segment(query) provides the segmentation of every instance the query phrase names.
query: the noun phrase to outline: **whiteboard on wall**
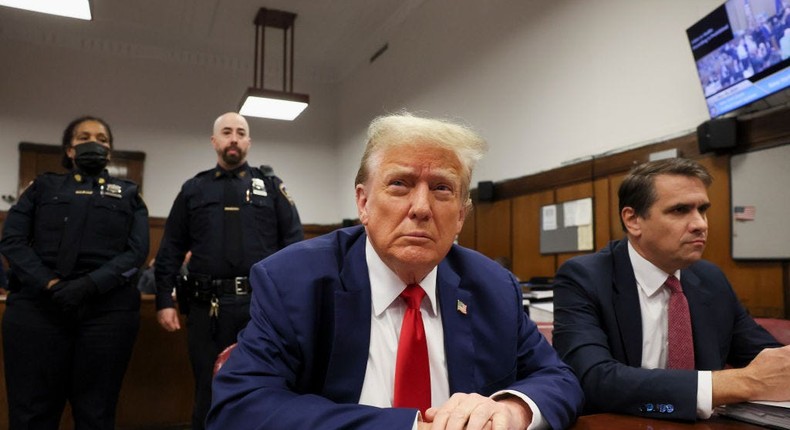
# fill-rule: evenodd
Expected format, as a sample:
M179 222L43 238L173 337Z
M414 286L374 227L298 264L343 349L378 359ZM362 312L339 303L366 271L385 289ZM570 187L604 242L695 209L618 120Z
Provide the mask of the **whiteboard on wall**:
M730 159L731 202L730 213L731 217L732 255L733 259L790 259L790 144L734 155Z

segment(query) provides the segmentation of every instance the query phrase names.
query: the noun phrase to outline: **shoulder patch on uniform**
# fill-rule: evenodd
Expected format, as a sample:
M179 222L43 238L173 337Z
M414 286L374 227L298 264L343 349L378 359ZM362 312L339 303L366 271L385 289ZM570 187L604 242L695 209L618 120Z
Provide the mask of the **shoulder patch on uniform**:
M279 189L283 196L288 200L291 205L294 205L294 202L290 195L288 194L284 183L280 181L279 188Z

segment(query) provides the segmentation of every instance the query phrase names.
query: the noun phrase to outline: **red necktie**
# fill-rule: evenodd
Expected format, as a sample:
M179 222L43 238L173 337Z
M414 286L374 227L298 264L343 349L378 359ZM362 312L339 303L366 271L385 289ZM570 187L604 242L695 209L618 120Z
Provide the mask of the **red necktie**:
M423 415L431 404L430 373L426 338L420 308L420 304L426 292L417 284L411 284L400 294L408 306L404 316L401 328L396 363L393 407L401 407L418 408Z
M688 302L678 279L673 276L669 276L665 283L671 292L668 309L668 347L667 368L674 369L694 369L694 348Z

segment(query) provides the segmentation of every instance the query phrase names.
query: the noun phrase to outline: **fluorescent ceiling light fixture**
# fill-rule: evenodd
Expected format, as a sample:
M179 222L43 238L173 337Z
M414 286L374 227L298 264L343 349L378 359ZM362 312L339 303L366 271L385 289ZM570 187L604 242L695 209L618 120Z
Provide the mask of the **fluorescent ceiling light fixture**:
M243 98L239 111L240 115L283 120L293 120L309 105L309 95L268 90L249 87Z
M89 0L0 0L0 6L5 6L32 11L74 18L88 20L92 19Z
M297 14L272 9L260 8L254 20L256 26L253 86L248 88L241 101L239 111L240 115L292 121L309 105L309 95L293 93L294 57L294 22ZM264 54L266 27L283 30L283 74L282 91L264 89L263 81L265 52Z

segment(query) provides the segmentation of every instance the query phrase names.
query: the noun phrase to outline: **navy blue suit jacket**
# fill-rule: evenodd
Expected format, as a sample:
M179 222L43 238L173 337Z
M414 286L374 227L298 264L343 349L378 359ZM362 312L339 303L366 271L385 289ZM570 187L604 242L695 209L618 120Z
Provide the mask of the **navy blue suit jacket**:
M251 273L253 292L250 324L239 334L238 345L214 380L212 407L208 417L208 427L218 429L280 429L341 428L410 429L416 415L415 409L379 408L358 404L368 358L371 310L370 282L365 257L366 235L362 227L353 227L290 246L254 266ZM514 389L531 397L552 428L563 428L572 423L582 404L581 388L571 369L565 365L523 311L519 286L511 274L492 261L473 251L455 245L438 267L437 281L438 301L442 316L450 391L489 395L501 389ZM465 314L457 309L458 299L468 306Z
M554 290L555 316L553 344L565 362L573 367L582 384L587 400L584 413L614 412L658 418L696 420L697 371L640 368L642 359L642 321L636 281L628 253L627 239L610 243L598 253L573 258L561 266L555 278ZM680 279L689 304L695 353L695 367L699 370L721 370L728 364L734 367L744 367L764 348L782 346L753 320L739 301L724 274L712 263L702 260L681 271Z

